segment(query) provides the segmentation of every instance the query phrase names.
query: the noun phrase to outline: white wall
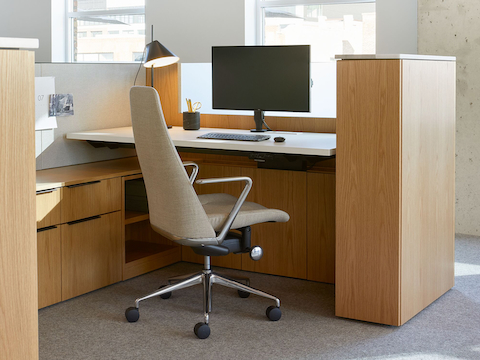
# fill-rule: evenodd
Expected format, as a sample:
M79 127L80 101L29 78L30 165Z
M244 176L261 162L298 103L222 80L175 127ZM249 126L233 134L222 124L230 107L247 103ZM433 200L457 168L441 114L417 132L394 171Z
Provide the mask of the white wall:
M176 0L172 1L162 0L146 0L146 35L147 44L150 40L151 25L154 24L154 39L160 42L179 57L181 62L211 62L211 46L240 45L245 45L245 0Z
M73 93L74 115L66 117L57 117L58 128L51 130L36 131L37 165L37 170L70 165L117 158L135 155L135 151L127 149L114 150L106 148L95 148L85 142L65 139L65 134L69 132L81 131L115 127L131 126L129 91L134 82L136 73L139 68L138 64L36 64L35 68L36 76L55 76L55 93ZM145 70L142 65L136 85L145 85Z
M376 54L417 54L417 0L376 0Z
M0 0L0 37L8 37L35 38L39 39L40 47L35 52L35 60L41 62L51 62L51 0Z

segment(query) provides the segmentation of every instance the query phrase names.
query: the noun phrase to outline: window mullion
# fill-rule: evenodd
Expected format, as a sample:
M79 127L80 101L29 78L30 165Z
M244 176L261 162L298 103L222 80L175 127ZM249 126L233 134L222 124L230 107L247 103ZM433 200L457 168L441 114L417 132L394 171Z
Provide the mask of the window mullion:
M135 15L139 14L141 15L145 14L145 8L141 7L137 7L128 9L104 10L83 11L71 12L67 12L67 16L70 18L76 18L84 16L98 16L121 15Z
M338 4L362 3L373 3L377 1L373 0L284 0L266 1L258 0L259 8L269 7L284 6L307 5L317 5Z

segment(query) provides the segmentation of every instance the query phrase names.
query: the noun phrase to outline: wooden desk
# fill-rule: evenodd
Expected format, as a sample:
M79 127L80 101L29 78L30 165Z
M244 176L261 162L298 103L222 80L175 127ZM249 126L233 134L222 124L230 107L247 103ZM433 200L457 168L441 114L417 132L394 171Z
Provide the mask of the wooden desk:
M244 130L204 129L197 131L187 131L175 126L170 132L174 144L186 150L193 149L208 149L213 151L225 148L230 150L230 155L208 155L180 152L182 159L196 161L200 167L199 178L234 176L250 176L255 184L247 200L257 202L268 207L282 209L291 215L291 220L284 224L260 224L255 226L252 241L264 249L264 258L259 262L254 262L247 256L231 255L212 259L213 265L332 283L334 279L335 216L334 212L335 194L335 185L334 164L322 164L335 153L336 135L332 134L269 132L271 140L259 142L200 140L197 136L210 131L241 133L250 133ZM260 168L265 165L243 155L245 154L287 154L287 156L312 158L318 163L305 171L269 169ZM66 134L68 139L85 140L98 142L134 144L132 128L117 128ZM239 184L215 184L195 187L198 193L226 192L238 197L241 191ZM203 263L202 257L194 254L190 248L184 246L182 253L182 260ZM280 134L287 139L283 144L274 143L273 137Z
M377 55L373 60L352 59L339 61L337 72L337 121L338 149L335 181L335 169L313 168L303 172L258 169L255 163L222 156L200 158L203 162L200 177L247 175L252 177L257 190L253 191L251 200L287 211L293 217L289 223L269 229L259 227L257 243L265 249L266 259L254 265L244 257L239 264L227 258L219 265L328 282L336 281L336 316L399 326L406 322L452 287L454 283L454 194L455 62L453 58L424 57L416 56L379 59ZM99 141L124 141L107 130L69 134L66 138ZM194 139L175 138L178 129L171 132L175 145L193 148L201 146L211 150L214 145ZM263 152L257 145L236 145L232 142L223 142L219 147L234 147L237 152ZM287 152L288 146L269 145L264 152ZM334 146L325 139L320 148L337 152L336 140ZM133 143L133 138L127 129L123 129L129 143ZM213 188L209 190L233 192L231 188ZM184 251L182 258L191 262L193 257ZM327 156L334 154L318 152L312 155ZM287 137L286 145L295 141ZM170 107L170 113L176 112L176 107Z

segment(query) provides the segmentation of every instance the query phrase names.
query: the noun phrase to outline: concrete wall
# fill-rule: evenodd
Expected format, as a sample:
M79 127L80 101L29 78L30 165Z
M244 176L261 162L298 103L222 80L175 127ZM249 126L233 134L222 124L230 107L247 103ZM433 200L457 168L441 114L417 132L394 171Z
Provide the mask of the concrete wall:
M51 61L51 0L2 0L0 3L0 37L35 38L39 39L40 47L35 52L36 61L45 62Z
M480 69L479 65L480 51L480 2L476 0L458 0L454 1L432 0L418 0L418 52L424 54L453 55L457 57L457 113L456 136L456 232L473 235L480 235L480 148L478 141L480 134Z

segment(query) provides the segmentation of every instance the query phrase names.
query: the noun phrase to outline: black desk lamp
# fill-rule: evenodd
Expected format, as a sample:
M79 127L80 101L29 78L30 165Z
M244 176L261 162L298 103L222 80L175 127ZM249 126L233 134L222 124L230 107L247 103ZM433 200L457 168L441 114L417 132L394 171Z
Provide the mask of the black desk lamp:
M154 87L154 68L159 67L167 66L175 63L179 61L179 57L178 57L170 51L164 46L156 40L153 40L153 26L152 24L151 33L152 42L146 45L146 50L144 67L151 68L151 86ZM171 124L167 127L171 128Z

